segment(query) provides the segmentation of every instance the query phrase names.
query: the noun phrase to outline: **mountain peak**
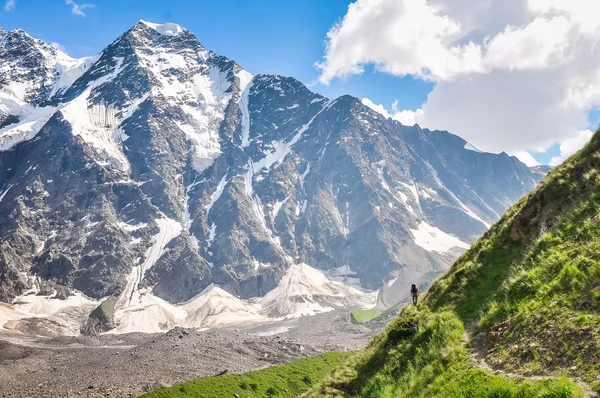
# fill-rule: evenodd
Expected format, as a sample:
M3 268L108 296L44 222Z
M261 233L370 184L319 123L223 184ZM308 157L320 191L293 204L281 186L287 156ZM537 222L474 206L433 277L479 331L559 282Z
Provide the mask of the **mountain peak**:
M169 36L176 36L186 31L186 30L179 25L174 23L169 22L161 24L154 23L145 21L141 19L138 24L143 24L154 30L158 33L162 35Z
M32 40L30 41L36 40L25 31L21 29L13 29L15 30L4 31L4 30L0 31L0 35L6 35L6 37L11 37L23 40Z

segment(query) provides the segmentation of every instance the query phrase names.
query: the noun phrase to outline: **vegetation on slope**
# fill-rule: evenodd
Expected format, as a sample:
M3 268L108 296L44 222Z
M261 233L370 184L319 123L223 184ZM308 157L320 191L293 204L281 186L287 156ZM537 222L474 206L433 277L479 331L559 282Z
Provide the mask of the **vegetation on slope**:
M536 189L517 203L468 251L456 262L448 273L434 284L419 308L406 307L385 331L347 366L339 369L306 395L310 397L333 396L396 397L580 397L585 393L576 381L586 386L589 396L600 387L600 134L596 134L589 145L552 172Z
M351 313L352 318L353 322L358 323L362 323L367 322L376 318L381 315L381 311L375 308L372 309L354 310Z
M232 398L237 394L240 398L249 397L255 398L272 397L296 397L307 390L316 382L322 379L335 368L340 366L346 362L351 354L331 352L317 357L297 360L293 362L239 375L234 374L221 376L209 377L185 383L177 386L166 388L146 394L142 397L149 398L181 398L185 397L206 398L217 398L221 397Z

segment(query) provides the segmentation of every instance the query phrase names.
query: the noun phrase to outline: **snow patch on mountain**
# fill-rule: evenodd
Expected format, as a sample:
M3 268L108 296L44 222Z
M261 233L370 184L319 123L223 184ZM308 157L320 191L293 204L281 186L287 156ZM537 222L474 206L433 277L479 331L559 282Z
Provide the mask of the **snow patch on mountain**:
M468 142L467 142L464 147L464 149L472 151L479 153L483 153L483 151L482 151L476 147L472 144Z
M0 65L0 75L8 74L11 78L0 88L0 92L8 95L19 101L27 102L31 96L36 94L43 88L48 88L50 93L45 99L51 98L56 94L65 90L87 70L98 58L97 56L76 59L69 56L57 48L32 37L22 30L15 30L6 33L0 41L0 47L3 54L3 61ZM29 57L36 57L40 67L35 71L37 75L34 79L26 77L30 71L26 66ZM7 40L10 35L13 40ZM26 52L21 48L26 46Z
M270 320L259 313L260 307L242 300L232 295L215 285L211 285L187 302L176 305L171 304L155 296L149 291L143 291L142 301L144 305L127 316L126 322L120 321L116 328L107 333L112 334L118 334L139 332L146 333L156 333L165 332L177 326L193 328L205 328L253 322L265 322Z
M198 240L195 235L191 232L191 228L193 223L190 212L189 202L190 198L190 192L196 184L195 182L185 187L184 199L183 204L183 226L191 240L193 245L196 250L199 248L199 244Z
M248 75L243 74L243 75L238 74L238 78L240 79L240 88L242 93L241 98L239 104L239 111L241 115L241 147L244 148L248 146L250 141L250 122L249 101L249 97L250 91L252 87L252 78L248 79Z
M194 169L200 173L210 166L221 153L219 138L219 127L224 115L224 110L230 98L226 91L230 86L225 73L213 67L209 71L209 75L195 75L192 92L198 102L195 106L181 103L181 109L188 115L188 119L185 123L177 122L178 126L184 131L192 143L193 153L192 157Z
M195 328L204 328L251 322L269 322L331 311L338 307L366 308L374 306L376 302L377 292L366 292L358 288L349 286L341 281L350 282L347 276L355 274L346 266L331 272L331 278L341 277L340 281L333 281L323 273L305 264L296 264L291 267L276 288L257 302L249 302L236 297L213 284L189 301L176 305L171 304L153 295L151 291L144 289L139 291L138 304L134 305L124 314L115 315L117 327L107 333L115 334L136 332L151 333L165 332L176 326Z
M146 25L162 35L169 36L176 36L185 31L182 27L177 24L168 22L167 23L159 24L140 20L140 22Z
M0 151L5 151L9 150L20 142L27 141L35 137L40 130L48 121L56 111L56 107L34 107L27 104L17 112L6 111L7 114L20 115L20 120L16 124L12 124L0 129ZM0 92L0 112L3 112L3 108L7 109L6 105L9 101L4 101Z
M296 130L295 134L288 143L284 140L276 141L272 141L270 149L263 151L263 157L259 160L255 162L250 162L249 167L252 177L263 169L269 170L273 164L280 164L291 151L293 146L299 141L302 136L310 127L313 122L328 106L327 104L303 126Z
M489 229L491 225L484 220L475 213L468 207L449 189L445 186L439 177L437 172L429 162L419 157L429 169L438 187L446 191L459 207L459 209L472 218L482 223L485 227Z
M206 205L205 210L206 208L206 217L207 219L214 204L218 201L222 194L227 183L227 174L222 177L222 178L219 182L215 191L211 196L211 198L210 202Z
M123 229L126 231L131 232L139 230L145 228L149 224L145 223L141 223L134 225L129 224L124 222L118 222L118 225Z
M462 241L456 237L448 234L438 228L424 222L420 222L417 229L410 229L414 239L415 244L430 252L446 253L453 248L469 249L470 245Z
M239 80L239 88L241 93L243 93L249 86L252 83L253 75L242 68L235 73L235 75Z
M162 310L158 310L156 306L164 307L167 304L158 301L165 301L146 293L146 289L139 289L139 285L148 269L150 269L163 254L168 243L182 232L182 227L180 223L165 216L163 218L155 220L159 228L159 233L152 238L152 246L147 250L144 262L133 267L131 272L127 278L127 284L116 305L115 312L115 322L118 326L117 329L122 330L132 330L141 327L149 318L148 311L152 312L155 317L160 318L166 322L169 318L168 314Z
M246 192L250 192L248 196L251 202L253 211L257 219L269 238L270 241L283 253L285 253L281 245L280 238L274 234L274 233L268 226L263 208L262 201L258 194L254 193L252 187L248 188L247 186ZM249 180L247 178L246 182L247 184ZM250 182L251 185L251 179Z
M146 289L142 289L136 293L138 302L130 307L125 309L120 308L115 313L115 321L116 327L108 332L110 334L118 334L139 332L144 333L155 333L166 332L179 324L178 319L184 318L184 311L154 295Z
M12 185L8 185L5 189L1 190L0 191L0 202L2 201L8 192L12 187Z
M72 58L57 50L60 55L57 59L57 62L55 66L55 73L58 77L58 79L54 84L48 98L52 98L68 89L80 77L99 59L99 55L77 59Z
M455 194L448 190L447 189L448 194L455 200L461 210L466 214L472 218L476 220L481 222L488 229L492 226L480 217L475 213L460 200Z
M92 82L83 93L60 109L63 116L71 126L73 135L81 137L84 141L103 155L118 169L126 173L130 172L130 165L125 155L123 154L119 137L118 127L121 121L117 117L118 110L113 105L104 103L94 103L91 94L92 90L108 82L117 77L123 68L123 58L118 57L115 65L110 72Z
M182 307L186 314L184 325L188 327L200 328L205 327L212 327L230 324L265 321L269 320L259 313L259 307L243 301L227 292L215 285L211 285L197 296L186 303L184 303Z
M157 83L152 88L152 96L167 99L171 104L179 107L187 117L183 120L176 120L176 124L188 137L192 145L192 165L197 172L201 173L212 164L221 152L219 136L219 129L224 116L224 112L231 98L229 91L232 82L227 77L228 72L222 70L215 66L207 68L204 61L208 55L206 51L202 50L193 56L174 52L168 48L159 47L153 48L136 48L135 52Z
M78 307L80 308L85 306L92 308L99 303L86 297L82 293L76 292L65 299L58 299L56 290L54 293L48 296L42 296L32 293L27 294L20 296L12 302L13 308L18 312L32 316L46 317L71 307Z
M273 223L279 213L283 205L289 200L290 196L288 196L282 201L276 201L272 206L272 210L271 217L273 221Z
M54 332L61 335L70 336L77 336L80 332L80 325L82 314L86 314L92 311L100 302L87 297L80 292L76 291L65 299L58 298L56 291L49 295L39 295L39 278L31 278L32 282L32 288L15 298L10 306L0 302L0 329L11 330L19 330L20 322L29 319L43 319L53 326L49 330L55 329Z
M213 242L216 235L216 224L213 222L211 225L209 233L208 241L209 245Z
M358 290L362 290L360 283L360 279L356 277L356 272L351 269L348 265L343 265L345 266L338 267L325 272L324 273L329 280L340 283L357 288Z
M5 34L0 42L0 46L3 57L0 63L0 74L5 82L0 85L0 115L9 115L18 117L18 122L9 125L0 130L0 151L5 151L10 149L18 143L32 139L48 121L55 112L57 108L53 106L37 106L67 89L97 60L97 56L78 59L71 58L63 52L41 41L32 38L24 32L16 30ZM30 62L29 57L36 57L37 68L33 70L27 66ZM25 53L20 47L27 47ZM12 40L7 40L8 36L12 36ZM38 102L32 103L32 98Z
M292 265L281 280L276 288L265 295L259 302L262 307L262 313L271 317L291 318L331 311L336 307L367 307L375 305L376 293L367 293L339 282L331 281L323 272L302 263Z

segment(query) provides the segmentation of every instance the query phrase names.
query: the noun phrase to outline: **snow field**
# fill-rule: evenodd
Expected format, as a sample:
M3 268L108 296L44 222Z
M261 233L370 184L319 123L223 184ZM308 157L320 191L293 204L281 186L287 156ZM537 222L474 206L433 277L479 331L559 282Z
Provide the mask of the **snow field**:
M469 249L470 245L453 236L446 233L439 229L424 222L420 222L417 229L410 229L414 239L415 244L430 252L446 253L453 248Z

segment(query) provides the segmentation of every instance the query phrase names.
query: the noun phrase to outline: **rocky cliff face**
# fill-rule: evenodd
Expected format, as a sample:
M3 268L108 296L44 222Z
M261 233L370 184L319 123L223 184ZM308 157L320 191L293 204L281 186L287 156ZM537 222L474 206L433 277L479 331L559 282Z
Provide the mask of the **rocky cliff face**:
M192 33L173 24L157 25L140 21L96 57L75 60L21 31L0 32L0 291L0 301L9 302L35 284L44 292L60 292L67 297L75 289L94 299L117 295L116 306L123 309L140 302L146 292L173 304L189 300L214 282L241 299L264 295L275 288L292 264L305 264L324 271L332 279L374 290L385 286L379 302L384 306L394 303L410 283L431 278L442 271L509 206L530 189L542 178L512 156L475 152L464 140L449 133L405 126L381 116L350 95L331 100L314 93L294 78L271 75L252 75L230 60L205 49Z

